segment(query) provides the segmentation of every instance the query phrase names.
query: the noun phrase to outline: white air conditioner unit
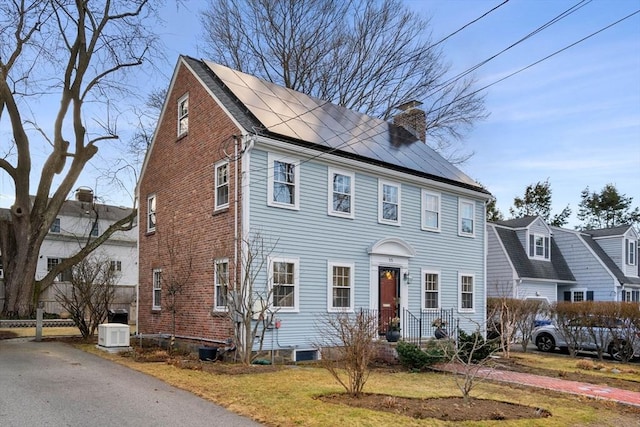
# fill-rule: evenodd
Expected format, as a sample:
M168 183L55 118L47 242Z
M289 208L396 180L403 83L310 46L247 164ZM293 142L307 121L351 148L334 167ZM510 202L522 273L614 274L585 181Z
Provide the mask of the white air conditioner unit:
M112 347L129 347L130 343L130 331L128 325L115 323L108 323L98 325L98 346L109 348Z

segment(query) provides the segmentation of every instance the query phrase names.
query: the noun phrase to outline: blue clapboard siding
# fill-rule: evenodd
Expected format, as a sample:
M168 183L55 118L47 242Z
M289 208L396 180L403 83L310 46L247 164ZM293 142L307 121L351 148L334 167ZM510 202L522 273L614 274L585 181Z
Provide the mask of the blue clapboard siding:
M370 308L370 257L366 249L381 239L390 237L401 238L415 249L417 255L409 260L409 270L413 280L409 286L401 282L401 286L408 286L408 309L416 313L420 312L421 290L421 268L441 270L441 306L445 308L458 307L458 271L475 275L474 301L475 313L460 313L462 324L468 330L484 324L485 314L484 273L484 248L485 228L483 199L475 199L475 238L458 237L458 205L459 195L433 187L421 187L393 177L355 171L355 219L340 218L327 215L328 181L328 165L321 156L300 165L300 198L299 211L267 206L268 173L273 173L267 162L267 151L257 146L250 153L250 230L258 231L269 241L278 243L273 249L272 257L299 258L299 313L278 313L282 323L274 346L296 346L301 349L310 348L317 342L317 326L327 311L327 261L343 261L355 264L355 308ZM378 224L378 178L401 183L401 226ZM422 188L441 193L441 232L428 232L420 229ZM256 283L267 283L267 273L263 270ZM349 166L330 165L349 172ZM268 348L271 341L268 337L265 344ZM463 194L462 198L474 200Z

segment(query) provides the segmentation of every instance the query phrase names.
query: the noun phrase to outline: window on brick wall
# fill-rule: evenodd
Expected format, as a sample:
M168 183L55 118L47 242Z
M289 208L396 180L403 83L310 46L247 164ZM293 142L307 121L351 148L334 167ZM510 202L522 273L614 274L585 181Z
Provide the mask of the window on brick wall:
M152 275L152 309L157 310L161 310L162 281L162 269L154 269Z
M189 99L188 94L184 94L178 101L178 124L177 133L178 137L184 135L188 132L189 118Z
M215 287L214 285L215 310L226 310L228 301L229 271L229 264L228 259L220 259L215 261L214 268L214 277Z
M147 232L154 232L156 228L156 199L157 199L155 194L148 195L147 204Z
M214 210L226 209L229 205L229 163L225 161L216 164L215 169L215 205Z

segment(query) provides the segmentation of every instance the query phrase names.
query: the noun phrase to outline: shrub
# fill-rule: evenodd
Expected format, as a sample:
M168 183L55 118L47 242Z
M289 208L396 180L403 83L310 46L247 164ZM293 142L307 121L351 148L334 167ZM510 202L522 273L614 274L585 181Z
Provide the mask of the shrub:
M478 330L471 334L468 334L462 330L459 330L458 347L458 358L466 362L476 363L484 361L499 349L498 341L492 339L486 340Z
M424 350L415 344L403 341L400 341L396 348L400 363L410 370L419 371L428 366L444 361L445 357L445 351L437 342L429 341Z

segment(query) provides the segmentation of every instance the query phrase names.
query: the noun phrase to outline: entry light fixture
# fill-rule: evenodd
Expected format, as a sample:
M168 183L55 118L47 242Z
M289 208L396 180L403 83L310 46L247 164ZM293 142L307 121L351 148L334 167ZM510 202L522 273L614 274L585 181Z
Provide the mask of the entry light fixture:
M403 276L404 280L407 285L411 284L412 278L409 273L410 272L405 272Z

